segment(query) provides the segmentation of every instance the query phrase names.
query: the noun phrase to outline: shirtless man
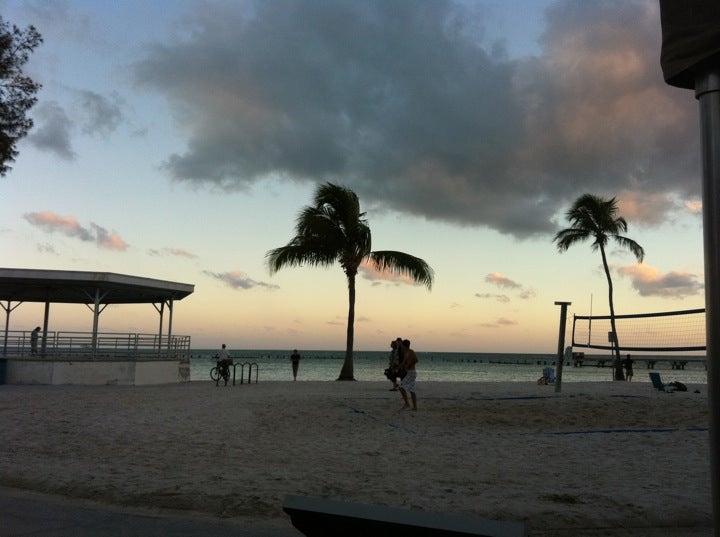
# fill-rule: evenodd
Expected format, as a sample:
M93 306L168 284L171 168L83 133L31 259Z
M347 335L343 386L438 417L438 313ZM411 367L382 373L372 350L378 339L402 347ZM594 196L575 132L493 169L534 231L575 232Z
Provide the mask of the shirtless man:
M403 360L402 366L407 372L405 376L400 383L399 389L404 401L403 410L410 409L407 393L410 392L412 403L412 410L417 411L417 402L415 390L416 370L416 366L418 359L414 350L410 348L410 341L406 339L402 341L404 359Z

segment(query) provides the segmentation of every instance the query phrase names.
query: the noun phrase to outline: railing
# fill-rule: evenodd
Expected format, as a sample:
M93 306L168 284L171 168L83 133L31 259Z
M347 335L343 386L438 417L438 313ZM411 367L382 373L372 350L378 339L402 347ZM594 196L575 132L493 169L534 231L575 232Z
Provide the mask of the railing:
M233 386L236 385L236 369L239 365L240 369L240 384L243 384L245 378L244 374L246 365L248 367L247 374L247 383L250 384L252 383L252 374L253 368L255 371L255 383L258 384L258 379L259 371L258 364L254 362L247 362L243 363L234 363L230 365L233 369L233 380L232 382Z
M40 335L37 344L37 351L33 352L30 331L8 331L7 334L0 333L2 340L3 356L12 356L34 358L61 358L70 357L74 359L141 359L145 360L173 358L183 361L189 360L191 336L174 335L169 337L155 334L120 333L98 333L94 336L88 332L50 332Z

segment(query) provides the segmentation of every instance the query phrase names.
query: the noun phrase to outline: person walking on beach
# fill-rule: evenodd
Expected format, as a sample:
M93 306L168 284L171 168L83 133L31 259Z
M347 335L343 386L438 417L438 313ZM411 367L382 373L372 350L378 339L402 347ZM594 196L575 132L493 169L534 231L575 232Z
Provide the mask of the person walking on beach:
M30 339L31 345L31 354L36 356L38 348L39 334L41 327L37 326L31 333Z
M404 401L404 405L401 409L406 410L411 408L408 399L408 391L412 401L412 410L417 411L417 402L415 390L416 372L416 366L418 359L414 350L410 348L410 341L406 339L402 341L403 353L403 362L401 367L405 369L406 373L404 377L401 381L399 387L400 392Z
M297 376L299 365L299 361L302 359L297 349L294 349L290 357L292 364L293 380L295 381L297 380Z
M625 370L626 379L627 381L631 381L633 376L633 361L630 354L626 354L626 358L623 362L623 363Z

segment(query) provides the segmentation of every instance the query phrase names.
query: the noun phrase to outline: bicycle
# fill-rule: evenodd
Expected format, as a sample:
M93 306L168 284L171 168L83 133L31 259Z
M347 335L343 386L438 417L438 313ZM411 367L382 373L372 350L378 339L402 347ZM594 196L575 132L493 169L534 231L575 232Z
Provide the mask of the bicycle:
M221 379L224 380L224 385L227 386L230 374L229 368L229 364L217 364L211 368L210 372L210 376L212 380L216 382L216 386L218 386Z

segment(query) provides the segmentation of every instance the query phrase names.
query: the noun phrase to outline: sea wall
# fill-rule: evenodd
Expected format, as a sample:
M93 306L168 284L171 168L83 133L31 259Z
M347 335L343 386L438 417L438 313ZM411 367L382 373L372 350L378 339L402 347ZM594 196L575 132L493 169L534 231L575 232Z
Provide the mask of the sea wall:
M130 361L89 361L8 359L5 383L11 384L82 385L146 385L176 383L188 380L188 375L184 374L188 363L174 360Z

